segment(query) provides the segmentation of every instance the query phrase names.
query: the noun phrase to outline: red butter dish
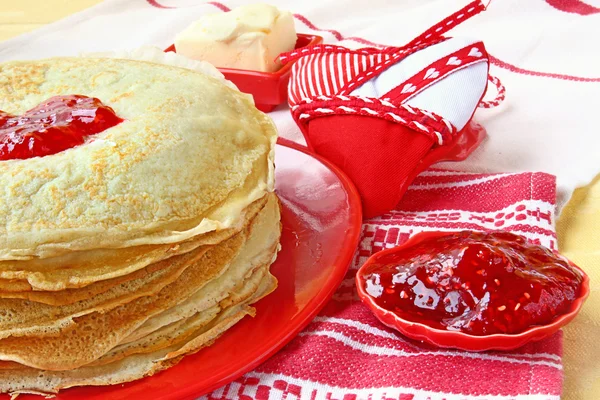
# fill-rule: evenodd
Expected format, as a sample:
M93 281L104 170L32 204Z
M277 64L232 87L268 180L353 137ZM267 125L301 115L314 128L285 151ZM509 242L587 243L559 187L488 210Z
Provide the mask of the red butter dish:
M589 294L589 279L583 271L565 258L544 247L530 243L522 236L500 231L488 232L463 231L459 232L425 232L417 234L402 245L379 252L370 257L357 273L356 282L359 297L374 313L380 321L408 337L440 347L455 348L469 351L508 350L517 348L529 342L543 339L553 334L575 317Z
M255 104L258 109L264 112L270 112L278 105L287 101L287 94L288 84L293 63L287 63L274 73L228 68L218 68L223 75L237 86L240 91L251 94L254 98ZM322 43L323 39L321 36L305 34L297 34L297 38L295 49L316 45ZM171 45L164 52L176 52L175 46Z

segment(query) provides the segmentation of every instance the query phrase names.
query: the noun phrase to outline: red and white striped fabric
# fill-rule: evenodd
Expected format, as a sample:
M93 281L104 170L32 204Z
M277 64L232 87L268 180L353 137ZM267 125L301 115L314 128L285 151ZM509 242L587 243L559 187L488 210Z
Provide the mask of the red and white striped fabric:
M414 182L395 211L364 222L361 239L356 255L345 279L331 301L298 337L258 368L201 399L206 400L228 399L285 400L307 399L314 400L467 400L506 400L510 399L545 400L559 399L562 385L562 341L560 332L552 337L509 352L470 353L456 350L438 349L409 340L381 324L355 294L354 273L371 254L404 242L412 235L421 231L470 229L479 230L503 229L518 233L549 247L555 248L554 216L556 188L554 176L542 173L476 174L437 170L423 172Z
M364 49L360 50L350 50L343 47L329 45L315 47L314 52L305 57L301 57L308 51L293 51L281 57L283 63L299 58L298 62L294 64L295 72L291 76L292 83L289 87L289 100L291 105L299 104L303 99L314 97L319 95L330 96L337 94L344 94L344 88L361 73L390 60L392 56L380 51ZM330 75L321 74L325 70L331 71Z
M454 145L469 122L486 91L489 67L489 57L482 41L465 38L447 38L442 36L449 30L484 10L486 6L479 0L475 0L429 28L402 47L350 49L329 44L300 48L279 56L283 63L293 62L288 89L288 100L293 117L304 134L308 147L340 168L354 182L361 197L364 217L372 217L390 211L398 202L419 168L420 161L433 147Z
M407 126L434 139L438 146L449 142L453 136L446 137L433 126L429 126L432 114L441 117L450 131L460 131L468 123L485 92L488 75L489 58L483 42L472 39L443 37L444 33L484 10L485 6L481 1L475 0L431 27L402 47L396 47L351 49L329 44L306 47L282 54L280 58L283 63L293 62L288 91L288 101L294 118L305 133L311 119L338 114L342 115L357 114L366 110L369 117L391 116L390 121ZM408 118L398 115L395 108L408 107L412 111ZM373 104L366 106L352 104L356 100ZM382 110L380 102L388 108ZM311 145L309 136L306 141Z
M336 95L346 95L380 97L396 104L401 104L438 82L459 71L466 69L475 64L488 62L488 56L482 41L439 38L426 44L408 48L395 48L389 47L382 50L371 48L354 50L332 45L321 45L290 52L280 56L283 63L297 60L292 69L289 88L288 100L291 107L321 96L332 97ZM384 79L385 72L405 59L410 60L409 66L397 65L397 71ZM366 91L360 89L372 80L379 80L377 88ZM485 87L485 78L480 86L482 91ZM443 46L435 46L447 41ZM382 91L381 86L388 88Z

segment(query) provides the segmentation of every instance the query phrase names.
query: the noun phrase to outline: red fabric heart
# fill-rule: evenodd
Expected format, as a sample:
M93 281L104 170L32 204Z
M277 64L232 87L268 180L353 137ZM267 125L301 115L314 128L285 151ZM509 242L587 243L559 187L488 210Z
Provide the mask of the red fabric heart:
M454 39L443 36L446 31L483 10L485 6L480 1L475 1L435 25L403 47L350 49L330 44L297 49L279 56L283 63L294 61L288 92L288 99L293 116L305 136L309 148L333 162L351 178L361 195L365 218L373 217L387 212L397 205L410 182L420 170L444 157L430 157L436 150L457 144L461 133L469 124L478 103L484 95L487 79L488 57L483 43L479 41ZM408 57L413 57L406 68L399 64ZM436 85L447 78L450 85ZM416 53L426 52L420 59ZM464 74L470 69L466 83ZM480 67L485 62L485 71Z
M431 148L434 143L433 139L402 125L379 118L353 115L332 115L313 119L308 126L308 140L315 152L325 155L333 163L344 171L355 184L362 197L364 218L370 218L382 214L392 209L397 205L407 188L407 180L418 163Z

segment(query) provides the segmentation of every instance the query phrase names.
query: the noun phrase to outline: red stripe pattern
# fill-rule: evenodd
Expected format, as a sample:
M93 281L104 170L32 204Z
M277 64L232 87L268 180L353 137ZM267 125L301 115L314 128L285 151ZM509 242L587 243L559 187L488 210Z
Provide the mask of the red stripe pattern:
M383 52L361 51L352 51L342 47L329 45L323 45L292 52L280 56L282 62L289 62L298 59L294 65L290 80L288 95L290 105L292 106L300 103L304 100L319 96L332 96L338 94L343 94L342 89L357 78L360 73L367 71L385 61L392 60L392 56Z
M578 14L583 16L596 14L600 12L600 8L595 7L580 0L545 0L547 4L563 12Z
M515 351L472 353L448 349L437 349L408 339L381 324L357 298L354 285L354 274L369 256L378 251L401 244L419 231L469 229L482 230L505 229L524 235L530 239L550 247L555 247L554 219L555 177L544 173L476 174L439 170L427 170L417 178L395 210L383 216L364 222L360 244L346 277L332 299L313 322L282 350L255 370L202 398L206 400L228 399L289 400L303 399L326 400L414 400L421 399L438 400L489 399L495 396L505 399L558 400L562 389L561 332L543 341L531 343Z
M353 101L357 96L352 95L353 90L376 78L383 72L412 54L446 40L443 33L485 9L483 4L477 0L433 26L403 47L369 48L354 50L332 45L322 45L298 49L281 55L280 60L284 63L296 61L293 66L288 89L288 100L294 118L304 133L311 119L328 115L351 113L383 118L406 126L430 137L438 146L450 142L453 138L451 133L456 130L449 121L442 119L447 126L446 133L427 123L438 120L426 110L416 110L415 117L407 114L401 116L393 110L375 109L368 107L355 108L343 103L339 96L348 97ZM407 79L399 80L381 99L360 97L361 100L371 103L377 103L381 100L396 108L403 106L409 99L437 83L451 74L480 62L488 62L488 55L482 42L478 42L443 56L429 65L424 64L422 70ZM316 101L324 103L317 106Z
M503 85L499 78L494 76L488 75L488 82L495 86L497 93L495 98L491 100L483 100L479 103L478 107L483 108L493 108L498 106L505 100L506 94L506 89Z

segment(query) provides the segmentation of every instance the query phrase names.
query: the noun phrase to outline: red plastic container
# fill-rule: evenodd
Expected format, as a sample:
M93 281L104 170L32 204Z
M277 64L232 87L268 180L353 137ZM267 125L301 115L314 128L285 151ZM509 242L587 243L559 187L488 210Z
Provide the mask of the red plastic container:
M255 104L258 109L264 112L272 111L278 105L287 101L287 89L293 62L286 64L277 71L273 73L229 68L218 68L223 75L237 86L240 91L251 94L254 98ZM320 44L323 40L322 36L303 34L297 34L297 38L295 49ZM175 46L171 45L164 52L176 52Z
M372 311L381 322L410 338L428 343L443 348L455 348L470 351L503 350L509 350L517 348L529 342L543 339L550 336L572 320L577 315L590 292L589 277L579 268L571 263L574 268L581 272L583 279L580 296L572 303L569 312L561 315L554 319L550 324L532 327L523 332L516 334L494 334L482 336L472 335L458 331L452 331L437 329L421 323L401 318L396 314L377 305L373 299L366 291L364 280L360 278L367 267L375 262L381 257L391 253L397 253L416 244L428 238L446 235L453 232L422 232L412 237L405 243L399 246L381 251L371 256L359 270L356 275L356 284L359 297Z

